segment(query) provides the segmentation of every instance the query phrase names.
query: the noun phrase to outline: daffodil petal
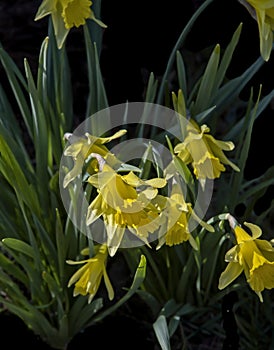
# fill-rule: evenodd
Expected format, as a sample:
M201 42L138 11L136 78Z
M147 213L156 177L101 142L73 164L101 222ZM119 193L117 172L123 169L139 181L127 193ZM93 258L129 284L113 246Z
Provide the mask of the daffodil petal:
M35 16L35 21L39 20L44 17L50 14L56 10L56 1L54 0L44 0L39 7L37 12Z
M261 228L258 226L254 224L246 222L244 222L244 225L250 229L252 233L252 239L256 239L261 236L262 232Z
M96 137L87 133L86 134L87 137L91 143L95 143L99 145L107 143L113 140L121 137L127 133L127 130L125 129L121 129L111 136L107 137Z
M248 281L252 289L257 292L262 292L265 288L268 289L273 289L274 287L274 262L270 262L262 256L254 252L253 259L253 266L251 270L250 271L250 277Z
M88 265L87 264L85 265L79 269L73 274L68 283L68 287L69 287L73 284L78 280L79 280L84 273L88 268Z
M114 298L114 291L111 283L107 273L106 269L104 269L103 272L104 281L107 289L108 295L109 300L113 300Z
M221 273L219 280L218 288L220 289L224 289L225 288L231 283L242 273L243 269L243 268L240 264L231 262L229 262L225 270Z
M57 7L57 11L52 13L52 19L56 41L58 49L61 49L63 46L66 38L69 32L69 29L66 28L63 20L61 15L61 11L59 11L58 5Z

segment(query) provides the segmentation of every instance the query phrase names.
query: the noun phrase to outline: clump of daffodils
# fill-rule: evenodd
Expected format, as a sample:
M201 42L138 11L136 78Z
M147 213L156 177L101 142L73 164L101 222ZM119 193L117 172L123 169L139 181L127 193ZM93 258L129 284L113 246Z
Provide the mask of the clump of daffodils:
M147 180L142 180L131 171L126 175L120 175L106 163L103 163L99 155L94 154L99 160L102 166L98 172L88 178L88 183L97 189L98 194L89 206L87 216L87 225L89 225L102 216L104 221L107 233L107 242L111 256L113 256L119 247L123 238L126 228L146 244L148 244L148 238L149 234L154 232L160 226L157 222L158 210L156 206L152 204L151 200L157 196L159 188L163 188L166 184L165 178L155 178Z

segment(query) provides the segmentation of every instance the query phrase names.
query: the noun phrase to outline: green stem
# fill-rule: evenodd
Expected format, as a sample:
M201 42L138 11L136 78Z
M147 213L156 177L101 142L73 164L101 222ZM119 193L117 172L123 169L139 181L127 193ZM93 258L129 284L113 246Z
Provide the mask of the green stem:
M148 258L148 261L151 266L152 269L156 276L159 283L159 286L161 290L163 296L167 301L169 298L168 291L166 287L166 285L163 278L162 277L161 272L158 267L156 262L155 262L153 258L149 252L149 250L144 248L145 247L141 247L141 251L142 250L144 255Z
M174 63L177 51L181 48L188 34L195 22L201 14L213 0L206 0L198 9L193 15L183 30L176 43L170 55L165 72L162 79L159 90L156 104L161 104L162 102L165 89L165 85L167 80L167 78L171 70Z

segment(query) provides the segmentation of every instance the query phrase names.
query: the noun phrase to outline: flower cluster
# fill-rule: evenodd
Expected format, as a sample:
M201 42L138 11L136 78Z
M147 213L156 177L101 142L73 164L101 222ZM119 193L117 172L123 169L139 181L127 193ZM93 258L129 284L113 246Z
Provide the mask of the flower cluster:
M143 179L136 175L136 171L130 170L125 173L119 171L123 163L116 156L108 150L105 144L126 134L124 129L117 132L112 136L103 138L93 136L86 132L85 137L77 137L71 134L65 135L70 144L64 151L64 155L73 159L74 165L66 174L63 184L64 188L72 186L75 179L82 179L86 185L96 190L90 201L84 222L88 226L103 218L106 238L103 247L108 250L108 254L113 257L124 241L130 240L132 235L144 245L152 248L151 242L158 240L156 250L160 249L163 245L172 246L185 242L189 242L193 249L198 250L198 245L189 225L191 220L208 231L214 232L214 228L199 217L193 208L193 203L188 193L184 188L181 177L179 175L182 169L175 160L177 158L186 166L190 165L189 172L193 171L193 175L199 180L214 179L220 177L221 172L226 170L223 164L229 164L235 171L240 169L225 156L224 151L233 149L234 145L230 142L217 141L210 133L210 129L204 125L200 127L196 121L192 120L187 123L184 142L175 145L173 159L163 171L163 177L152 177L148 179ZM86 269L82 268L83 275L78 284L82 282L85 286L81 293L97 290L95 285L91 289L91 281L86 277L94 271L89 267L89 260ZM69 283L70 286L82 273L76 273ZM76 285L74 294L80 291L80 287Z
M188 122L181 129L183 137L171 146L173 160L163 171L164 176L143 179L136 175L134 170L122 174L119 170L123 163L104 145L125 135L127 130L123 129L108 137L98 137L85 132L85 136L65 135L70 144L64 151L64 155L73 159L74 165L66 174L63 183L64 188L71 186L76 178L82 178L87 186L96 190L90 202L85 217L85 225L90 226L102 217L105 229L105 240L94 257L78 262L67 261L71 264L86 264L73 275L69 282L69 286L75 283L74 295L80 294L84 295L89 294L89 303L97 291L103 275L107 287L109 298L113 299L113 291L106 272L107 255L114 256L117 250L128 237L129 233L141 242L151 248L151 241L159 240L155 249L160 249L163 245L172 246L188 241L194 250L198 250L198 245L189 223L192 219L208 231L214 231L213 227L196 214L193 205L195 200L183 188L179 174L187 167L193 175L192 181L198 180L203 187L207 180L219 179L229 165L236 173L241 170L224 153L235 148L233 141L217 140L211 133L210 127L205 124L200 125L187 111L182 90L180 89L177 96L172 92L174 110ZM249 284L262 300L261 290L273 288L273 249L269 242L256 239L262 234L257 226L245 223L252 232L252 237L237 223L233 227L238 244L226 254L227 267L220 277L219 288L223 289L240 275L243 270ZM92 19L102 27L107 26L94 16L91 0L44 0L38 9L35 20L51 15L55 35L58 48L62 47L71 28L84 25L88 19ZM274 0L239 0L248 10L258 23L261 55L265 61L269 60L273 42L274 16ZM233 221L229 215L229 221Z

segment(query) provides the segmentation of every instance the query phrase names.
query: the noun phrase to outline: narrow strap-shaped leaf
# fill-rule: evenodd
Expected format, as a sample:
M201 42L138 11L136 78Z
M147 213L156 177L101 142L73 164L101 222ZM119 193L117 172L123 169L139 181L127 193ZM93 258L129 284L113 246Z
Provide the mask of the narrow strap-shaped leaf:
M17 195L17 197L24 201L27 205L30 208L37 214L40 212L39 207L37 195L36 193L28 182L22 169L10 149L7 143L0 134L0 171L15 191Z
M46 257L51 268L55 273L57 276L57 267L58 261L56 248L54 242L53 244L52 236L55 240L55 232L48 232L47 229L46 229L35 215L33 215L33 221L35 226L35 230L36 234L39 239L42 250Z
M107 97L103 82L99 61L96 45L96 43L93 43L91 40L90 34L87 27L84 25L84 33L86 50L88 66L89 93L88 100L86 115L88 117L102 109L108 107ZM96 125L94 131L95 134L101 135L99 125ZM103 131L105 127L108 127L108 125L103 125ZM98 131L95 130L98 129Z
M30 101L32 106L33 126L33 133L35 153L36 162L37 188L39 194L40 206L46 211L49 205L48 200L48 186L45 186L45 183L48 183L49 179L48 168L48 154L49 150L48 146L49 136L48 138L49 130L49 125L48 119L45 114L38 94L30 68L27 61L25 59L25 67L29 90Z
M182 55L181 54L179 51L177 51L176 56L177 70L179 87L182 91L184 96L187 96L187 80L186 75L185 66Z
M212 92L214 85L218 68L220 56L220 46L216 45L210 57L204 73L202 77L196 100L192 108L191 112L194 117L197 114L202 112L204 109L208 109L212 104L212 98L213 100Z
M29 90L24 78L16 65L6 52L0 46L0 58L7 75L13 92L19 108L30 136L33 137L32 130L33 130L33 126L30 108L26 100L24 92Z
M76 334L84 328L87 322L87 320L89 321L93 318L96 313L100 311L103 307L103 302L102 298L98 298L93 300L90 304L87 303L87 299L85 296L79 295L73 302L70 308L68 318L69 316L70 322L71 332L75 334ZM84 316L83 314L84 311Z
M12 238L6 238L2 240L2 241L4 245L12 249L17 251L30 257L33 259L34 258L34 254L33 247L32 247L28 244L20 240Z
M240 24L233 35L233 36L230 42L225 50L219 66L214 85L214 89L216 92L218 88L219 88L222 83L228 68L231 62L232 57L235 49L239 41L240 36L242 28L242 23L240 23Z
M20 268L19 269L15 263L14 265L14 261L5 256L1 251L0 253L0 263L1 269L2 269L10 276L11 276L22 283L23 283L24 286L27 287L29 282L28 281L27 277Z
M167 66L162 78L157 98L157 104L161 104L163 102L163 98L165 93L166 83L168 76L173 66L177 51L182 47L188 34L193 26L195 22L201 14L213 1L214 0L206 0L195 12L181 33L176 43L173 48L168 60Z
M170 350L171 348L170 341L170 337L166 319L166 317L162 315L161 314L153 324L153 328L162 350Z
M220 113L228 107L235 99L250 80L256 73L263 64L264 62L260 56L242 75L229 81L219 89L217 94L212 102L212 105L216 105L216 113Z
M249 115L248 119L245 119L248 121L246 130L244 131L243 138L243 143L241 147L238 163L239 167L240 167L241 171L236 174L232 177L232 184L231 197L229 202L230 206L230 210L234 211L234 208L237 203L237 199L239 195L242 183L244 176L244 171L249 152L250 146L253 127L255 120L261 94L261 87L258 95L257 100L253 109ZM253 98L251 96L250 100Z
M152 103L154 102L156 96L157 90L158 82L155 78L153 73L151 73L149 77L149 79L146 91L145 102Z
M89 325L100 320L101 320L108 315L112 313L119 307L122 305L133 296L140 287L142 284L145 278L146 274L146 257L143 255L141 255L139 263L134 276L132 284L125 295L120 299L113 305L108 308L104 311L103 311L93 318L89 324Z
M8 99L6 94L1 84L0 85L0 124L2 124L9 133L13 135L14 138L18 139L19 143L21 140L22 132L19 127L18 122L15 116L14 112L12 108L11 103Z
M94 42L95 42L98 49L98 56L100 57L101 52L102 48L103 30L103 29L99 24L92 20L87 20L87 22L86 23L90 33L90 36ZM101 0L97 0L92 3L92 11L94 12L95 18L100 19L101 17Z
M262 98L257 107L256 106L256 111L255 120L257 119L269 104L272 100L274 97L274 90L272 90L269 94ZM241 118L238 122L233 125L230 131L226 134L226 138L229 139L235 139L236 136L240 134L244 127L245 120L243 119L245 118Z

